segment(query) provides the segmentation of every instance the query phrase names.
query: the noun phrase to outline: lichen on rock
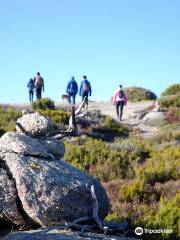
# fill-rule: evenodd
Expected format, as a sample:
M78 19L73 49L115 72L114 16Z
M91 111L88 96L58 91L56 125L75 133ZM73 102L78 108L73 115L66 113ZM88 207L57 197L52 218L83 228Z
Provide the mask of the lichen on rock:
M0 175L0 186L4 186L3 199L8 199L8 196L14 195L6 205L9 206L12 201L12 209L7 211L9 220L13 223L19 225L23 224L23 216L18 215L19 212L24 212L31 222L43 226L50 226L63 224L85 216L91 217L93 213L93 204L92 197L87 185L94 185L99 205L99 217L103 220L108 213L110 204L108 197L104 189L98 181L84 172L73 167L63 160L65 150L64 143L59 141L46 139L45 136L52 133L53 127L51 120L49 118L42 116L38 113L28 113L21 117L18 121L25 130L25 134L17 127L18 132L9 132L3 135L0 139L0 162L2 162L5 168L0 170L3 174ZM18 207L15 204L15 199L17 196L21 203ZM13 180L8 179L8 174L11 175ZM4 216L0 207L0 216Z

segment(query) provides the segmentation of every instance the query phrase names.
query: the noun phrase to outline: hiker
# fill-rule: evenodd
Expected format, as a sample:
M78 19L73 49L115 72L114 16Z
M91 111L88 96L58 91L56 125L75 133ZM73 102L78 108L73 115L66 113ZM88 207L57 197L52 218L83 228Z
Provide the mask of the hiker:
M27 86L29 90L29 98L31 104L33 102L34 88L34 82L32 78L31 78L28 83Z
M113 100L113 105L115 105L116 109L117 116L120 121L122 121L123 109L124 105L126 105L127 101L127 97L123 90L122 89L122 85L119 85L118 90L114 93Z
M43 89L44 92L44 81L42 77L41 77L39 72L38 71L34 79L34 84L36 92L36 97L37 99L41 99L41 94Z
M87 109L88 107L88 96L91 96L92 93L91 86L90 82L88 81L86 76L83 76L83 80L82 80L80 88L79 95L82 96L82 102L86 96L85 103Z
M69 82L68 81L66 92L68 94L69 98L69 100L68 98L70 105L71 103L71 97L72 99L72 103L75 104L75 101L76 95L78 92L78 86L76 81L75 80L74 75Z

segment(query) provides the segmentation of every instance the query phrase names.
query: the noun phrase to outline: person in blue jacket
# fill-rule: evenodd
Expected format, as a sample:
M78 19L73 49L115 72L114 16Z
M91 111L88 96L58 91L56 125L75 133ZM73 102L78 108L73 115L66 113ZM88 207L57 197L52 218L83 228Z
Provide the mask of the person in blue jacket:
M75 101L76 95L78 92L78 86L76 81L75 80L74 75L69 82L68 81L66 92L68 94L69 98L69 103L73 102L71 103L75 104ZM72 97L72 102L71 100Z
M31 104L33 102L34 90L34 82L32 78L31 78L28 83L27 86L29 90L29 98Z
M88 81L86 76L83 76L83 80L82 80L80 88L79 95L82 96L82 102L86 96L85 103L88 108L88 96L91 96L92 95L92 91L90 82Z

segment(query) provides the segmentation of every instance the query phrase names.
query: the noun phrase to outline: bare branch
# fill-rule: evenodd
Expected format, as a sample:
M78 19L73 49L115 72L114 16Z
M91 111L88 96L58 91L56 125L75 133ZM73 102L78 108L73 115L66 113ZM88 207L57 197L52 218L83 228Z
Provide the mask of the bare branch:
M101 219L99 218L98 214L99 210L99 206L95 191L94 185L91 185L90 191L91 193L91 195L93 199L93 218L96 222L101 230L103 229L103 223Z
M78 116L81 111L82 107L83 108L86 98L87 97L85 97L82 102L80 106L76 109L75 114L75 118ZM73 113L69 120L69 128L73 128L74 127L73 124Z
M53 140L58 140L63 138L67 136L76 136L78 135L78 131L76 123L76 119L79 114L80 116L81 109L83 108L86 98L87 97L85 97L82 102L78 109L75 111L74 105L72 108L72 114L69 120L69 126L67 130L61 131L57 133L50 136L47 135L43 137L38 137L38 139ZM20 123L16 122L16 126L24 133L29 136L34 137L27 133L26 131L22 125Z

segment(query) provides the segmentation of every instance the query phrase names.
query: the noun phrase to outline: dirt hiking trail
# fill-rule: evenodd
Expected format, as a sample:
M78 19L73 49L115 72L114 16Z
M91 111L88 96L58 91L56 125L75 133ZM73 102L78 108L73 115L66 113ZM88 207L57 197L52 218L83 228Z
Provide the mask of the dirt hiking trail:
M153 127L148 124L148 122L144 122L143 119L144 115L152 110L155 106L155 102L153 101L141 101L143 102L138 102L134 103L128 102L126 106L124 106L122 121L123 124L127 124L133 128L135 129L139 129L142 137L147 138L154 136L157 133L158 129L157 127ZM89 110L100 110L103 115L108 115L110 116L117 121L119 121L116 115L115 106L113 106L111 102L98 102L90 101L89 104ZM2 106L7 107L13 107L18 110L22 110L31 109L31 105L26 103L18 103L14 104L1 104ZM70 110L70 105L66 103L61 102L57 102L55 103L56 107L65 109Z
M141 102L131 103L129 102L124 108L122 120L121 122L124 124L128 124L130 126L135 129L139 129L142 137L147 138L152 137L157 133L158 129L158 128L150 126L148 123L143 121L143 117L155 107L155 102L153 101L145 101ZM89 106L89 110L100 110L103 115L108 115L110 116L117 121L119 121L116 114L115 106L113 106L111 102L91 102Z

